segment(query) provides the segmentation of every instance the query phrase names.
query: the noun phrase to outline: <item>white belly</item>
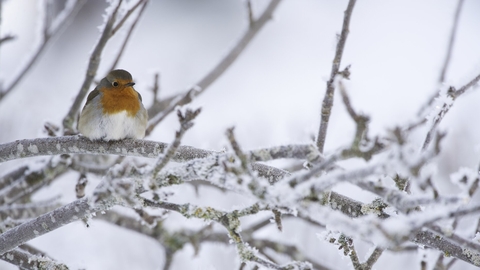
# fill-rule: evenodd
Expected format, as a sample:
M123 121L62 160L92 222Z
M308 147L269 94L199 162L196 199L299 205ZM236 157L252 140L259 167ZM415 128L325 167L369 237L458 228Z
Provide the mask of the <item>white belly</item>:
M146 120L144 121L138 117L128 117L126 110L118 113L105 115L97 115L90 117L81 116L79 123L79 131L84 135L91 139L102 139L106 141L113 140L118 140L126 138L135 138L140 139L145 136ZM84 121L89 117L89 121Z

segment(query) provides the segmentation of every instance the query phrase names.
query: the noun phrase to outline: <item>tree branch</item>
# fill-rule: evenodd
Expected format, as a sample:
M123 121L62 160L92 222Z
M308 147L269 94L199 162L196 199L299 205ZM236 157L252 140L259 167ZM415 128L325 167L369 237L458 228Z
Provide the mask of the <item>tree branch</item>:
M67 26L75 17L83 5L87 0L77 0L72 7L65 7L71 9L65 10L66 14L61 18L63 22L59 22L57 27L50 27L51 25L44 24L44 33L42 42L32 55L27 59L26 63L17 74L11 81L4 89L0 89L0 101L12 91L25 76L37 61L40 57L47 46L49 42L53 37L59 33L61 29ZM2 38L2 42L7 41L14 37L7 36L7 37Z
M433 118L433 122L426 136L424 143L422 147L422 151L425 151L428 147L435 133L438 126L448 112L451 107L453 106L454 102L458 97L462 95L468 90L472 88L477 85L480 80L480 73L468 83L460 88L461 89L456 90L452 87L448 90L447 97L453 99L449 103L445 102L440 110L437 115Z
M351 17L356 0L349 0L347 8L344 14L344 18L343 23L341 34L339 40L337 44L335 56L332 65L331 73L329 81L327 83L327 89L322 103L321 116L321 120L318 134L316 143L320 153L323 153L329 120L333 103L335 86L334 83L335 78L338 73L346 41L349 31L349 26Z
M249 28L235 45L221 61L190 89L183 93L178 94L172 97L164 99L163 101L154 103L148 111L149 116L153 118L157 118L156 115L161 113L163 117L159 117L158 121L150 123L146 133L150 133L157 124L162 120L178 106L184 105L190 103L197 95L201 94L221 76L235 61L258 33L271 18L272 15L281 1L282 0L271 0L269 4L261 15Z

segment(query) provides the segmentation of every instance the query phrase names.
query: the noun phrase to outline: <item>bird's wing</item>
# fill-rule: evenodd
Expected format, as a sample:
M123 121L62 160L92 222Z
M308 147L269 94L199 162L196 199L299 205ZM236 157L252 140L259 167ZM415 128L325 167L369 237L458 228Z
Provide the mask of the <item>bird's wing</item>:
M138 95L140 102L142 102L142 97L140 93L135 90L135 91Z
M96 97L100 94L100 90L99 92L96 88L95 90L91 91L88 96L87 98L87 102L86 102L85 106Z

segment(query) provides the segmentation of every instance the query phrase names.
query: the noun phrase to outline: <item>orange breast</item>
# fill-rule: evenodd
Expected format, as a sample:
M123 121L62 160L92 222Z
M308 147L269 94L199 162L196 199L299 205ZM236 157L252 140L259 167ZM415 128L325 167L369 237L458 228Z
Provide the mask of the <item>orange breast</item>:
M127 112L129 116L134 117L140 108L140 104L138 94L134 91L132 87L126 87L122 89L111 89L100 91L104 94L101 99L101 103L103 107L103 114L111 114L118 113L123 111Z

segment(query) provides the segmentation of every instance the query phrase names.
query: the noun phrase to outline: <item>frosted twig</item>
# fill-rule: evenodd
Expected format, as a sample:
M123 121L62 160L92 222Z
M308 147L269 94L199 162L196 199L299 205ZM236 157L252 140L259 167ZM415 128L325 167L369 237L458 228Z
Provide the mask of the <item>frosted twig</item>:
M168 148L165 154L158 159L152 171L152 178L156 178L158 174L167 164L173 157L177 150L180 145L182 137L186 132L189 129L193 126L193 122L192 122L201 111L200 107L198 110L192 111L189 109L187 109L184 116L179 109L177 112L180 124L180 130L176 132L175 138L172 144Z
M444 84L446 75L448 69L452 53L457 30L461 11L464 1L465 0L458 0L457 8L455 14L451 31L448 45L444 62L441 71L439 78L439 84ZM424 110L430 107L436 98L440 97L440 92L438 89L429 99L425 105L420 108L419 115L423 114Z
M297 144L290 145L283 145L275 147L266 148L251 150L248 154L252 162L255 161L267 161L274 160L279 158L294 159L307 160L308 162L316 164L321 162L324 160L323 156L319 153L317 148L314 145L310 144L301 145Z
M356 132L352 143L350 148L342 151L342 155L345 157L361 157L367 161L371 159L373 155L383 150L385 146L376 138L372 146L367 150L362 148L362 142L365 142L369 140L367 136L368 124L370 120L368 116L358 113L354 110L349 98L342 80L338 80L338 85L343 102L350 116L356 124Z
M294 245L280 243L266 239L257 239L250 241L254 246L258 248L261 253L266 254L266 249L272 250L280 254L285 254L289 256L295 260L300 260L304 259L300 250ZM312 260L308 260L315 270L325 270L331 269L320 264L312 262Z
M141 8L143 9L148 1L149 0L139 0L134 6L127 11L123 18L119 20L119 21L113 28L111 32L112 37L123 25L131 14L143 3L145 5ZM141 10L140 13L142 13ZM138 19L139 18L135 19L138 20Z
M318 164L309 170L310 171L300 173L291 177L288 181L288 182L291 187L295 187L295 186L308 180L315 175L327 169L332 166L335 162L339 160L340 156L338 153L337 154L333 154L322 162Z
M130 13L137 8L137 6L143 2L143 4L138 13L136 18L134 20L130 26L121 46L119 52L118 52L116 57L109 70L109 71L114 70L118 63L124 51L133 31L144 11L148 2L148 0L139 0L139 2L126 13ZM123 22L121 22L116 26L114 30L112 30L112 35L122 26ZM128 17L126 16L123 18L125 19Z
M362 270L362 266L358 258L358 256L353 243L353 239L350 238L343 234L341 234L334 244L340 245L339 249L343 249L343 252L345 256L349 256L355 270Z
M344 48L349 31L349 26L351 17L356 0L350 0L344 14L343 24L341 33L337 44L335 56L332 65L331 73L329 81L327 83L327 87L325 95L322 103L321 116L321 120L318 134L316 143L320 153L323 153L326 136L327 132L328 124L333 104L335 86L334 84L335 78L339 72L339 68L340 66Z
M472 88L477 85L480 80L480 73L468 83L457 90L451 86L447 94L453 100L449 103L444 103L438 114L434 117L432 125L429 130L426 136L424 143L422 147L422 151L425 151L429 145L436 130L438 126L443 119L446 114L453 105L456 98L462 95L468 90Z
M147 134L149 134L157 124L161 121L178 106L184 105L191 102L197 95L201 94L227 70L235 61L257 34L271 18L273 13L281 1L282 0L271 0L269 4L258 19L256 19L252 27L249 28L235 45L221 61L200 80L190 89L185 92L166 99L161 102L154 103L154 104L148 111L149 116L156 118L157 114L161 113L162 115L159 120L150 124L147 130Z
M234 134L234 127L227 129L226 134L231 146L234 151L236 156L240 159L242 169L247 173L250 172L249 168L250 160L248 156L244 154L240 147L240 146L237 141Z
M480 244L466 239L454 233L449 234L445 234L445 232L439 226L435 225L429 225L427 228L436 234L441 235L450 241L457 244L462 247L466 247L476 251L480 253Z
M457 245L443 237L445 234L439 235L435 234L430 231L423 230L417 233L413 236L411 240L416 243L417 243L439 250L446 252L451 256L462 260L470 264L480 267L480 262L478 259L480 255L479 251L466 248Z
M77 0L73 5L65 7L62 16L58 15L57 19L61 19L61 22L56 23L56 25L53 25L45 23L43 27L43 39L40 44L31 55L27 60L26 63L17 74L6 87L0 90L0 101L8 94L13 90L29 71L33 66L45 49L52 38L59 33L61 29L67 26L73 19L87 0ZM8 36L2 39L2 42L12 39ZM48 16L46 12L45 11L45 16Z
M382 254L384 250L384 249L377 247L376 247L365 263L362 264L361 270L367 270L371 269L378 259Z
M41 269L64 270L70 269L65 265L61 263L55 261L47 257L29 253L29 252L19 248L14 249L1 255L0 254L0 259L7 262L17 266L21 269Z
M177 96L175 100L172 100L172 102L168 104L168 107L163 109L162 111L157 114L154 115L149 112L150 117L147 128L146 129L146 136L150 135L150 134L156 126L172 112L176 107L190 102L197 95L199 91L195 88L193 88L188 91L182 96ZM154 103L150 109L154 107L156 103Z
M56 197L51 199L43 201L37 201L30 203L9 205L5 204L0 205L0 220L4 220L8 218L19 220L22 219L30 219L45 213L51 211L60 206L60 205L57 201L59 197Z
M9 185L13 183L19 178L23 176L25 172L29 169L29 166L22 166L0 177L0 190Z
M412 209L421 205L430 205L438 203L445 204L452 204L460 202L462 199L458 197L443 197L431 198L430 196L411 198L405 193L401 191L394 189L390 189L386 187L379 186L374 183L370 182L359 182L355 184L361 188L379 196L386 202L393 206L402 212L407 212Z

